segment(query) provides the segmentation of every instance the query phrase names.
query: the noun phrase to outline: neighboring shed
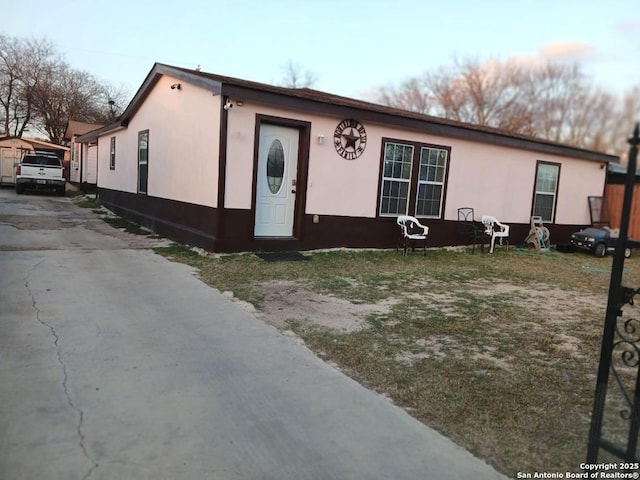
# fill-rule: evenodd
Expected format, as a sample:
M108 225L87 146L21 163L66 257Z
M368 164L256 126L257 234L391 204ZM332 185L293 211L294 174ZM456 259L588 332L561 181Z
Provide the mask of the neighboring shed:
M401 214L414 215L430 227L429 244L434 246L455 245L467 241L457 234L457 210L462 207L475 207L476 218L488 213L511 225L511 243L521 243L527 235L532 214L543 216L555 242L566 241L571 233L590 223L588 196L603 196L607 163L619 161L616 157L478 126L418 114L307 89L288 89L156 63L128 107L116 122L77 138L87 146L98 145L98 190L101 201L114 210L175 239L216 251L294 250L339 247L394 247L399 233L394 219Z
M43 141L24 137L5 137L0 139L0 184L5 185L15 185L15 167L20 161L25 152L42 151L55 154L63 161L68 158L69 148Z
M70 120L67 125L65 132L64 140L70 148L71 153L69 173L69 181L74 184L82 186L83 189L90 190L95 188L97 181L97 144L84 143L84 145L77 142L78 137L100 128L105 124L96 124Z

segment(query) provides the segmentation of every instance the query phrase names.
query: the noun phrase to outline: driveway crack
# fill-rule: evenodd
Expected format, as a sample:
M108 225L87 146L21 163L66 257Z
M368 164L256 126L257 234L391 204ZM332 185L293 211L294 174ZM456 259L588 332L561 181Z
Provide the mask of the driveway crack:
M87 480L99 465L90 455L86 447L83 429L84 414L83 410L74 404L68 389L68 373L66 364L64 360L60 343L60 338L55 328L41 317L41 311L38 306L34 292L32 291L29 279L31 275L44 261L43 259L31 268L24 279L24 285L30 296L37 321L49 330L54 340L54 344L57 358L62 370L62 386L67 403L71 409L75 411L78 415L78 422L76 425L76 430L78 437L78 443L83 455L93 464L83 477L83 480Z

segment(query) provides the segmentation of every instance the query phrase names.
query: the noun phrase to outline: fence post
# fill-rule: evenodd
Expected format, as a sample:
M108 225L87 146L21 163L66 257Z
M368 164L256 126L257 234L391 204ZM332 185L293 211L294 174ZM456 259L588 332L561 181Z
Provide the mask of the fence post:
M636 124L632 137L629 141L630 145L629 155L622 209L619 238L618 238L614 255L609 287L608 301L602 338L600 359L594 399L587 451L586 463L597 463L598 453L602 443L602 427L607 389L612 358L615 331L617 319L621 311L622 288L621 284L624 265L624 252L627 245L629 224L634 189L638 147L640 143L639 130L640 126ZM637 440L637 430L634 436ZM633 431L629 433L631 439ZM628 453L628 448L624 450Z

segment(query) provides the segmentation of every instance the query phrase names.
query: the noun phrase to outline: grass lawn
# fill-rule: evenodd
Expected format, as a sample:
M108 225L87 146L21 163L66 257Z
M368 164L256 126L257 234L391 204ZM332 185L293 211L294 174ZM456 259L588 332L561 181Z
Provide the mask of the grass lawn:
M203 281L254 305L259 312L272 312L264 318L285 330L293 330L310 348L367 387L384 394L415 417L514 478L517 471L577 471L585 456L612 257L599 258L583 253L568 254L498 249L492 256L468 250L428 249L426 256L416 252L405 257L394 251L342 251L309 253L310 260L294 262L267 262L253 255L203 256L179 245L155 249L171 259L197 267ZM318 312L304 313L304 302L335 304L332 314L361 317L357 328L342 329L326 325ZM623 285L640 287L640 257L627 260ZM613 402L607 420L607 434L619 435L619 409ZM274 301L283 303L278 309L269 308Z

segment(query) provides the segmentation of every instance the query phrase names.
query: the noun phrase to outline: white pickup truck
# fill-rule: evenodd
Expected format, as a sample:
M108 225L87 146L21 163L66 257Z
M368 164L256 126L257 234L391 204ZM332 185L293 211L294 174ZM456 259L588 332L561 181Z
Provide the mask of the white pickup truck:
M16 194L22 194L26 188L43 189L53 189L60 195L64 195L65 191L66 181L64 175L64 168L61 161L57 156L51 154L35 152L37 153L26 153L16 168Z

